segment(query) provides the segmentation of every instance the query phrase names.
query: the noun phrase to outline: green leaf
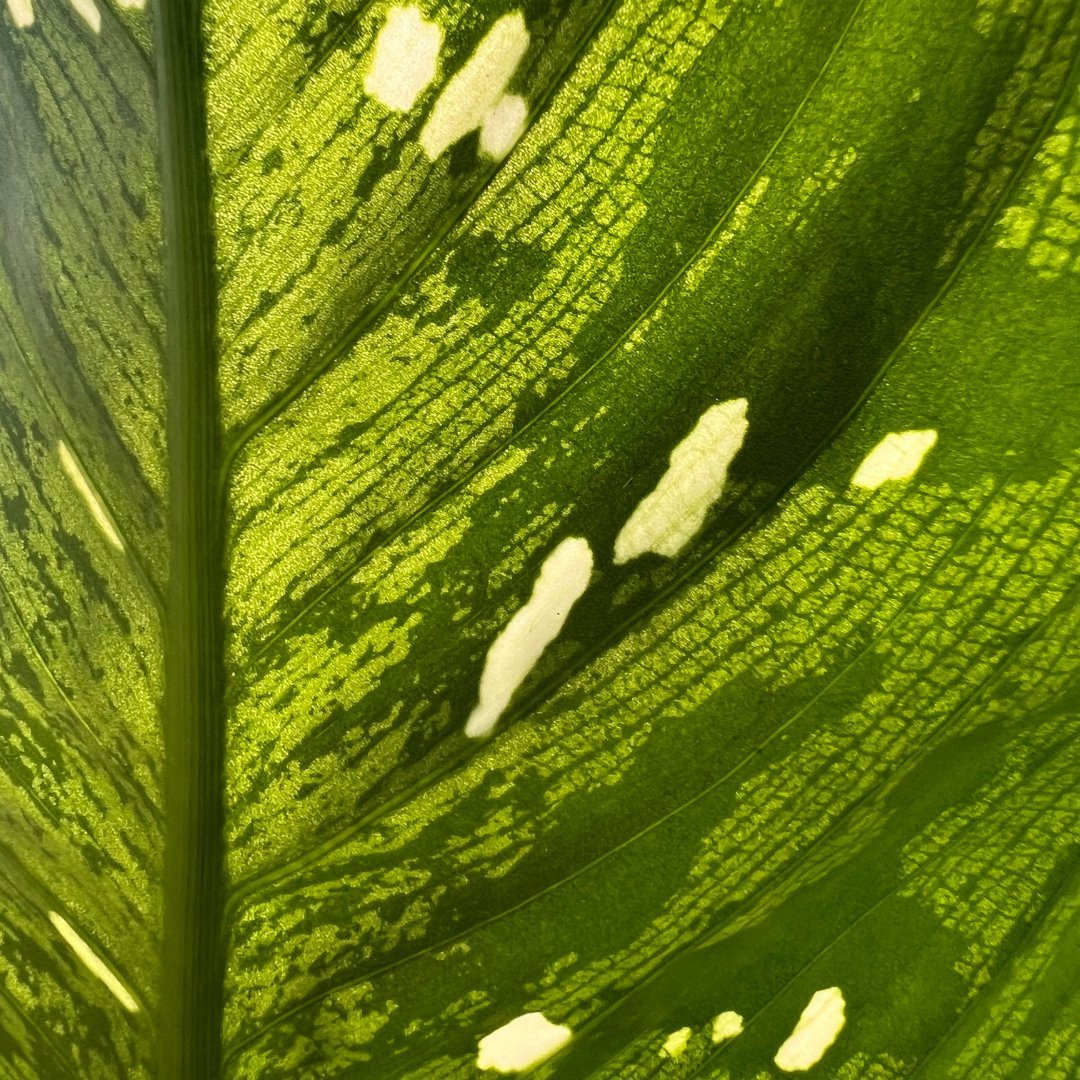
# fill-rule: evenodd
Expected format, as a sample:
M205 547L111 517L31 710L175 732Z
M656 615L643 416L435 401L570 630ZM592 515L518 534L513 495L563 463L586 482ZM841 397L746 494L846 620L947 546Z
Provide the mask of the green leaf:
M319 0L7 0L0 21L0 1068L4 1078L455 1078L514 1068L561 1078L769 1078L810 1067L816 1077L1067 1079L1080 1067L1080 828L1076 578L1080 296L1080 6L1070 0L529 0Z

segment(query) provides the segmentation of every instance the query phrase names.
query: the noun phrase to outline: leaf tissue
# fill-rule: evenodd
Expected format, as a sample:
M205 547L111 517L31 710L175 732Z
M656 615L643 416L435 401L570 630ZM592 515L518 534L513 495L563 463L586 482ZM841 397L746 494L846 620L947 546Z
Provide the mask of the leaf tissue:
M1080 711L1076 587L1080 453L1080 4L1067 0L7 0L0 7L0 1080L452 1080L513 1074L586 1080L763 1080L804 1073L837 1080L1069 1080L1080 1071Z

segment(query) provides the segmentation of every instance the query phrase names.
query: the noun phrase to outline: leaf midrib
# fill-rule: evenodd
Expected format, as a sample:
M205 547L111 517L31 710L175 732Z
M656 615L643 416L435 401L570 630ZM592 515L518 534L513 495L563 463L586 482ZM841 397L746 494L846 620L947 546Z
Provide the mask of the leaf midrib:
M163 222L166 335L164 366L168 400L169 496L168 519L170 565L163 633L165 690L162 708L166 812L160 1002L158 1016L158 1075L164 1080L213 1080L221 1073L221 1026L225 957L222 923L225 882L223 830L224 812L224 517L218 483L222 439L217 387L216 296L200 0L160 0L154 5Z

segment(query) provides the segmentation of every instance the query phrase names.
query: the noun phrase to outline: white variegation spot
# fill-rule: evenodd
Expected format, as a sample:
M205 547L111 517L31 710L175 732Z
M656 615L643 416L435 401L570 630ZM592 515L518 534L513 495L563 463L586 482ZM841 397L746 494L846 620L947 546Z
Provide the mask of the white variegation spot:
M588 586L593 566L592 552L587 540L572 536L562 541L543 563L529 600L513 617L489 649L480 682L478 703L467 720L464 733L471 737L482 737L491 732L516 691L547 647L561 631L572 607Z
M519 139L524 129L527 117L527 106L525 100L518 95L503 95L485 118L480 131L480 151L500 162L510 151Z
M661 1050L661 1055L674 1059L681 1057L687 1048L691 1034L691 1027L684 1027L670 1033L663 1044Z
M7 8L16 28L27 29L33 26L35 19L32 0L7 0Z
M146 0L117 0L118 6L124 9L139 10L143 10L145 7Z
M615 540L614 561L620 565L649 551L671 558L677 555L701 528L708 510L722 494L730 465L742 445L748 428L746 398L739 398L711 407L702 416L693 429L671 452L668 468L656 486L637 506Z
M59 913L53 911L48 914L48 919L77 957L96 978L101 981L126 1010L132 1013L139 1012L140 1006L129 991L91 947Z
M853 486L874 490L887 482L910 479L920 468L924 458L937 442L937 432L931 429L890 432L869 452L859 466L851 480Z
M71 5L76 12L95 33L101 33L101 14L94 0L70 0Z
M712 1024L711 1038L713 1043L718 1044L735 1037L742 1033L744 1026L743 1018L739 1013L732 1011L725 1011L715 1017Z
M364 91L392 111L407 112L411 110L419 97L435 78L438 58L444 33L438 23L425 20L419 7L391 7L375 42L373 59L364 80Z
M522 13L517 11L497 19L472 55L442 90L420 134L420 145L431 160L438 158L447 148L472 131L482 129L497 107L528 46L530 36ZM496 143L503 132L499 129L488 136L489 142Z
M845 1001L841 990L837 986L815 992L801 1015L793 1032L781 1046L774 1058L775 1064L784 1071L806 1071L819 1062L829 1047L834 1043L845 1023Z
M540 1012L530 1012L516 1018L481 1039L478 1045L477 1066L482 1070L493 1069L501 1073L521 1072L542 1062L567 1044L572 1036L571 1028L550 1022Z
M124 552L124 544L103 504L82 469L78 461L70 451L65 442L61 440L58 444L58 453L62 467L75 489L82 498L95 522L110 544L117 550Z

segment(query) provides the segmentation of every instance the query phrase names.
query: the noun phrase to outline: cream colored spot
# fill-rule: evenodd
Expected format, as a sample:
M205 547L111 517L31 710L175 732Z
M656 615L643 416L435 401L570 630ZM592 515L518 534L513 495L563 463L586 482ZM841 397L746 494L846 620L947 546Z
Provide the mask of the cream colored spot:
M100 11L93 0L70 0L72 7L83 20L95 33L100 33L101 27L101 16Z
M526 51L530 38L522 13L518 11L497 20L472 55L442 90L420 134L421 146L430 159L434 160L455 142L472 131L483 127L491 116L498 114L498 126L487 138L489 144L498 145L505 136L506 106L499 108L508 84Z
M712 1042L717 1044L738 1036L743 1030L743 1018L739 1013L732 1011L725 1011L716 1016L713 1021L711 1034Z
M418 7L411 6L391 8L375 42L374 58L364 80L364 91L391 110L406 112L412 109L420 95L434 81L443 35L442 27L434 21L426 21Z
M10 15L16 27L22 29L27 29L34 24L34 14L32 0L7 0L7 7Z
M819 1062L829 1047L834 1043L845 1023L845 1002L841 990L836 986L816 992L802 1013L794 1030L778 1051L774 1059L777 1066L784 1071L806 1071Z
M538 1011L520 1016L481 1039L478 1046L477 1065L481 1070L492 1069L502 1073L520 1072L544 1061L570 1041L572 1034L570 1027L551 1023Z
M484 120L480 132L480 150L497 161L502 160L515 145L524 129L527 117L527 106L525 100L517 95L503 95Z
M94 520L110 544L117 550L123 552L124 544L103 504L82 469L78 461L71 453L64 441L59 441L58 446L58 454L64 471L89 510Z
M682 1056L686 1049L691 1035L691 1027L683 1027L669 1034L666 1039L661 1049L661 1055L676 1059Z
M572 607L588 586L593 564L591 548L584 538L573 537L563 540L544 562L528 602L511 619L489 650L480 682L479 699L465 726L466 736L481 737L491 732L516 691L552 640L560 633Z
M118 6L124 9L140 10L144 9L146 0L118 0Z
M872 490L889 481L910 479L918 470L925 456L937 442L937 431L930 429L889 433L869 452L856 471L851 481L854 486Z
M53 926L83 964L113 995L130 1013L139 1013L139 1004L111 970L66 920L63 916L56 912L49 912L48 917Z
M638 505L616 538L614 553L615 563L621 564L650 551L670 558L679 553L701 528L708 510L722 494L730 464L742 445L748 428L746 399L739 398L711 407L702 416L694 428L672 451L668 468L654 489Z

